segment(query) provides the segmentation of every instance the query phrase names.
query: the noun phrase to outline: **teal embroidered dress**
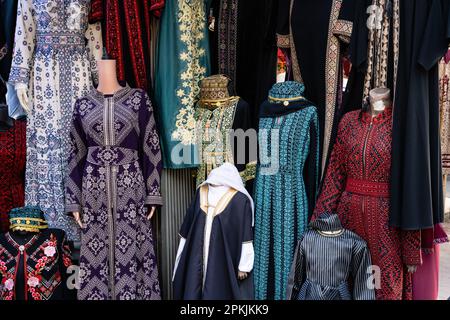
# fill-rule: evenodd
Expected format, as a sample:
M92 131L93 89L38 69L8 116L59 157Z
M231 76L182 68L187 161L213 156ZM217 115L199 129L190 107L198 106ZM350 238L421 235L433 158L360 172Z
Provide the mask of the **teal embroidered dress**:
M269 100L261 105L259 128L259 159L256 178L255 199L256 208L255 219L255 298L262 300L269 299L281 300L285 299L286 286L296 244L305 230L308 222L308 218L314 207L318 181L319 159L319 138L318 117L316 107L302 97L304 86L295 82L286 82L274 85L269 94Z
M173 169L197 167L194 147L196 138L195 133L196 122L195 117L195 106L200 89L200 81L210 73L208 29L208 13L210 0L168 0L162 15L157 56L155 86L155 98L159 119L164 167ZM172 153L181 157L172 157Z

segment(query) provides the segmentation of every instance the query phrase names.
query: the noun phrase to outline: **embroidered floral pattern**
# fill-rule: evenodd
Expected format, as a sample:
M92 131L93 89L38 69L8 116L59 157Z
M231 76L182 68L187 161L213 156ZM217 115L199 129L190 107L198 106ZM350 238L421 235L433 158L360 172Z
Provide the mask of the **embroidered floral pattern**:
M25 183L25 201L27 205L40 206L45 213L50 227L65 230L71 240L79 240L78 227L65 213L64 200L64 181L67 163L69 131L73 107L76 99L88 93L94 76L95 57L100 57L102 48L100 24L88 25L87 18L89 7L89 0L52 1L48 0L19 0L14 52L9 82L29 85L30 109L27 120L27 163Z
M180 109L176 117L176 128L172 135L172 139L179 141L186 145L195 143L195 102L200 90L199 83L201 79L208 75L206 66L202 65L202 59L206 56L206 52L201 43L205 40L206 22L205 5L199 1L180 0L178 3L178 20L180 33L181 49L179 56L179 62L182 66L179 76L180 85L175 92L179 101Z

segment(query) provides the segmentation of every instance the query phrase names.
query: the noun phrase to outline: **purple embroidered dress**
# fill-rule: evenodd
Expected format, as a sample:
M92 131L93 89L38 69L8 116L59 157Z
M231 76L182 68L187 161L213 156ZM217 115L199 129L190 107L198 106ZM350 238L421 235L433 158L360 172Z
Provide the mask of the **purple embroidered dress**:
M95 90L85 97L78 100L75 105L71 135L71 149L69 163L69 175L66 187L66 204L68 212L81 212L84 226L81 237L82 241L80 256L80 289L77 296L81 300L136 300L160 299L160 289L158 279L157 263L154 251L151 224L147 219L147 206L162 205L162 199L160 193L160 175L162 167L159 139L150 99L145 92L139 89L131 89L127 86L111 96L106 96Z

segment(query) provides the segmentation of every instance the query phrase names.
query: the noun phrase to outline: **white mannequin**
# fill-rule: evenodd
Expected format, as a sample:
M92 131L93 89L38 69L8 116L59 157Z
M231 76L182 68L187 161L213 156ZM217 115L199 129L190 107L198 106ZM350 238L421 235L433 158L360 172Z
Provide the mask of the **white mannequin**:
M392 105L390 94L390 90L387 88L376 88L371 90L369 94L370 100L370 105L372 117L376 117L376 116L384 111L386 107L388 107ZM414 273L417 269L417 265L407 265L407 269L409 273Z
M113 94L122 88L117 79L116 60L107 59L103 60L97 60L97 65L99 80L99 84L97 90L105 95L109 95ZM78 225L83 228L80 212L72 212L73 216ZM150 220L153 216L156 210L156 205L149 208L147 219Z
M16 91L17 96L20 104L24 110L27 114L30 112L29 100L28 91L28 86L22 83L16 83L14 87Z
M391 105L390 90L387 88L374 88L376 89L372 89L369 93L370 101L371 113L373 118L374 117L381 113L385 110L385 108Z

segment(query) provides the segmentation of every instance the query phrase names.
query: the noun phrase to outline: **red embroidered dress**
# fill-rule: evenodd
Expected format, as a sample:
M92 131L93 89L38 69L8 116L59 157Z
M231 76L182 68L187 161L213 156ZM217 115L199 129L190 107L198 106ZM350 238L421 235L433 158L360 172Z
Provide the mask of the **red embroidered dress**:
M155 24L153 20L160 17L162 11L164 6L165 0L91 0L91 11L89 19L91 23L101 21L104 32L104 41L107 51L111 58L117 60L117 72L119 81L126 82L133 87L149 90L149 83L152 71L152 62L155 43Z
M420 242L420 231L403 231L389 226L391 153L392 121L392 109L388 108L383 112L373 119L369 113L358 111L347 113L340 123L337 139L331 155L330 161L320 195L317 202L314 214L315 217L324 212L336 212L339 216L343 227L353 231L367 241L371 254L373 265L379 266L381 273L380 288L376 290L376 296L378 300L412 300L411 274L406 271L405 265L417 265L421 263Z
M9 227L9 221L8 214L11 209L24 206L24 177L26 157L26 149L25 145L26 133L26 123L23 121L15 121L14 126L6 131L0 132L0 232L6 232Z

